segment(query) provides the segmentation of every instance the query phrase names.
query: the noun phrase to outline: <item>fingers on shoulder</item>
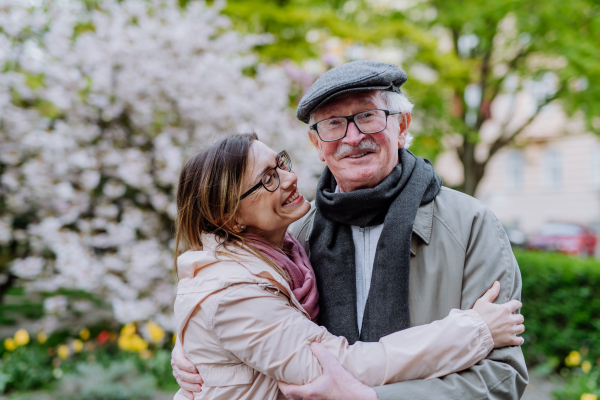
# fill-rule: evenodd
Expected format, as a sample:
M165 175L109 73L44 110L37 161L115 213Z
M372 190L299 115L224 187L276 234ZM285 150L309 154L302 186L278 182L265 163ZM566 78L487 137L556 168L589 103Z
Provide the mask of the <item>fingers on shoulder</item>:
M512 300L508 302L504 305L510 310L510 313L514 312L518 310L522 307L522 303L520 301L516 300Z
M525 319L523 315L521 314L514 314L512 317L514 323L517 324L523 324Z

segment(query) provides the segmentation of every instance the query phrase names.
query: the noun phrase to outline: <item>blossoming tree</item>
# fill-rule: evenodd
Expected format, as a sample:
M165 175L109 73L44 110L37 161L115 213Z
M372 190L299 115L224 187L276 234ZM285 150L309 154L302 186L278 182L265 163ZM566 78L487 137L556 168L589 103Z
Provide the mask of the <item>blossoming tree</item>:
M111 304L114 316L119 322L153 320L170 329L174 294L171 241L176 210L174 192L183 159L193 150L210 144L222 134L252 127L263 141L277 149L290 149L305 189L314 186L314 173L321 168L309 146L305 131L294 120L288 106L289 79L281 67L258 64L251 47L270 39L264 36L241 35L229 29L229 20L219 13L223 4L208 5L200 1L191 2L182 10L176 0L99 0L94 3L75 1L44 1L0 0L0 62L5 71L0 76L0 244L11 259L9 273L4 272L4 284L15 276L27 282L27 290L52 293L65 288L85 291ZM49 316L90 309L92 303L56 296L46 299L45 306Z

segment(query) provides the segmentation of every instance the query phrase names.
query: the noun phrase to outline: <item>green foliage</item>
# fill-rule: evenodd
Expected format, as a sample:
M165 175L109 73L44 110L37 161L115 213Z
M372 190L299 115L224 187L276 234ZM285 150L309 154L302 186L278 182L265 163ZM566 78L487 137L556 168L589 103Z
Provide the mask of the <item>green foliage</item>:
M39 346L22 346L11 352L6 352L0 360L0 393L11 390L31 390L46 386L54 380L52 373L51 360L45 349Z
M412 129L419 137L412 151L432 159L442 150L441 137L459 134L464 144L455 148L465 168L465 182L461 189L470 194L474 193L490 158L500 149L514 141L522 130L515 132L501 130L505 134L491 144L487 158L475 157L475 145L481 142L481 126L491 118L490 104L499 96L521 90L532 81L544 82L546 87L552 86L548 80L554 80L555 88L539 96L537 113L546 104L557 99L569 114L581 111L590 130L600 132L600 87L593 84L600 79L600 59L597 45L600 40L600 8L596 0L550 1L524 0L439 0L407 2L399 8L390 7L391 2L360 0L229 0L223 12L230 17L236 29L246 33L266 33L272 35L273 41L257 48L262 61L273 63L289 59L299 63L322 58L328 38L339 38L340 55L348 61L353 59L343 51L353 46L378 46L400 50L403 55L400 64L408 73L409 79L403 88L416 105L415 113L420 113L419 126ZM465 90L470 85L477 85L482 94L479 106L469 106L465 100ZM414 71L416 67L429 70L429 79ZM475 39L460 51L459 43ZM507 82L516 78L516 87L508 88ZM292 102L299 100L298 92L293 94ZM193 0L179 0L183 6ZM333 66L323 59L326 67Z
M578 400L582 399L582 395L586 393L598 396L600 393L600 368L596 367L588 373L583 373L579 367L573 370L564 370L562 373L567 379L566 383L553 392L553 397L559 400Z
M110 332L99 326L89 327L89 340L84 343L79 342L80 349L76 351L75 344L80 337L66 331L55 332L42 343L32 337L30 343L18 347L11 351L5 349L0 339L0 394L45 389L59 392L59 398L111 400L126 399L146 399L152 397L157 388L175 392L178 386L173 376L170 363L171 341L167 341L161 345L151 345L151 350L144 354L135 352L123 351L117 345L118 334L114 331ZM69 355L61 357L60 347L69 348ZM83 392L85 386L86 397L79 397Z
M143 368L154 376L157 380L159 388L165 390L176 391L180 388L173 375L172 367L170 363L171 359L171 350L162 349L156 351L153 358L146 360L143 364Z
M526 330L524 334L525 342L523 348L526 359L530 365L544 363L558 366L572 350L578 350L583 347L589 349L588 357L595 361L600 355L600 262L591 258L577 258L555 253L534 252L515 249L515 255L519 264L523 281L522 296Z
M97 364L78 364L76 372L64 376L61 381L59 392L62 398L76 400L82 399L93 400L148 400L152 398L156 388L156 381L154 377L148 374L141 374L133 361L114 362L107 367Z

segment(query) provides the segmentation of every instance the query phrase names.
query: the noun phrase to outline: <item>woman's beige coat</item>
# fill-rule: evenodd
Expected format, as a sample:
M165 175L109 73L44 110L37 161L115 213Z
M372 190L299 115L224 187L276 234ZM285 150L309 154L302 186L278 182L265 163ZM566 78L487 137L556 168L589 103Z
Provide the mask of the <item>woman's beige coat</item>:
M179 281L175 309L178 336L189 360L196 365L204 381L202 393L196 394L196 399L254 399L259 400L283 398L277 387L278 380L296 384L306 384L321 375L322 369L310 349L310 343L317 341L323 344L356 379L370 386L421 378L433 378L468 368L484 358L493 349L493 341L487 326L475 311L453 310L448 317L430 324L411 328L384 337L378 342L348 344L345 338L331 335L327 330L310 321L283 278L264 262L241 249L235 257L230 254L214 255L218 246L213 235L202 235L203 251L188 251L178 258ZM184 396L177 394L175 400L183 400Z

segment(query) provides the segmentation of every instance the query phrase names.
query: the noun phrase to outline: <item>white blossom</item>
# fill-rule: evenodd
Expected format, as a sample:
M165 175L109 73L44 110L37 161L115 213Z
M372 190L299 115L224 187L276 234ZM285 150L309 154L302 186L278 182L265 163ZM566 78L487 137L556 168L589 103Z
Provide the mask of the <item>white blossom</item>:
M301 191L310 197L314 193L315 175L322 167L308 141L306 129L295 120L289 106L290 79L282 66L260 65L251 48L272 39L266 36L243 35L231 30L230 20L221 13L222 1L210 6L202 1L192 1L183 11L176 0L98 0L98 7L88 10L82 1L40 0L34 3L15 0L0 0L0 61L7 66L0 77L0 194L5 208L0 209L0 246L18 238L29 244L29 253L13 262L11 271L28 283L28 290L45 292L66 289L84 290L112 305L115 318L122 323L150 319L172 330L172 308L175 294L172 265L172 233L176 209L174 192L183 161L196 149L210 144L236 126L253 127L262 140L278 151L286 148L293 157ZM59 296L45 299L46 312L63 315L69 309L67 297ZM28 221L27 229L16 231L15 220ZM256 74L248 77L243 71L255 66Z
M11 269L12 273L18 277L32 279L37 277L41 272L45 263L45 259L38 257L29 257L22 259L17 259L12 262Z

